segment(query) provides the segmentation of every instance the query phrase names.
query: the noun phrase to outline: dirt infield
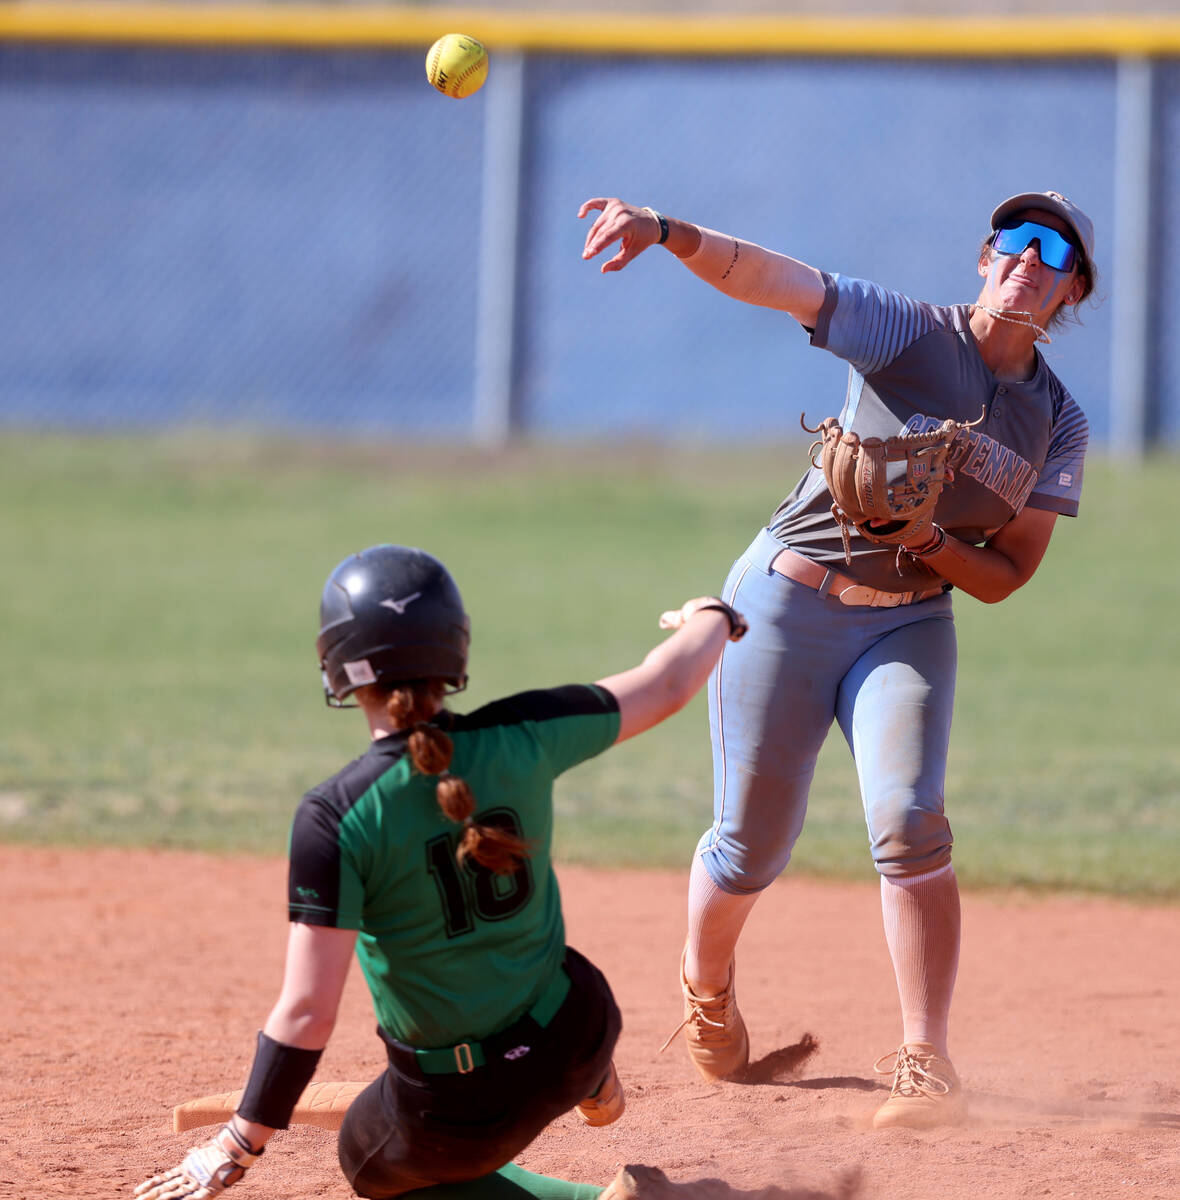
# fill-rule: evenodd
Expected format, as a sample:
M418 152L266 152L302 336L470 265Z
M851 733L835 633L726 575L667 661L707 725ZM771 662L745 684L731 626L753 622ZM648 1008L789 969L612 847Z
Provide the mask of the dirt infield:
M846 1195L856 1178L859 1196L927 1200L1014 1200L1032 1197L1175 1200L1180 1193L1180 910L1084 900L965 896L963 952L951 1046L973 1109L965 1128L921 1133L872 1131L868 1119L885 1092L871 1065L898 1037L895 997L873 881L847 886L786 879L768 891L753 914L740 950L737 987L756 1059L766 1060L766 1083L710 1086L698 1080L679 1045L657 1052L680 1018L676 968L685 925L683 874L560 870L571 942L600 963L614 985L626 1022L616 1059L628 1093L628 1111L618 1124L596 1131L567 1116L548 1129L519 1161L529 1169L604 1184L625 1161L659 1164L675 1182L715 1179L718 1200L816 1200ZM285 863L176 853L43 850L0 846L0 896L6 929L0 977L0 1198L123 1196L148 1172L172 1165L195 1138L171 1132L171 1108L181 1100L242 1086L257 1029L278 989L285 938ZM293 1127L233 1193L242 1200L344 1199L352 1194L337 1172L332 1133ZM354 970L335 1037L321 1064L320 1079L365 1080L378 1073L382 1059L363 982ZM819 1046L792 1074L774 1069L808 1033Z

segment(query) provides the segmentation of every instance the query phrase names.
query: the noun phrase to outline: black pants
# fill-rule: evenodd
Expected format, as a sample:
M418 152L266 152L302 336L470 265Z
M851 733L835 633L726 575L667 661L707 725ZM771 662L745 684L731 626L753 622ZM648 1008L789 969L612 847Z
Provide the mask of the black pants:
M568 946L564 964L572 984L557 1015L543 1029L526 1016L505 1033L510 1044L529 1046L529 1053L509 1059L493 1054L485 1065L465 1074L422 1074L411 1055L390 1050L390 1066L351 1104L340 1131L338 1149L342 1171L359 1196L383 1200L414 1189L477 1178L506 1165L550 1123L595 1091L607 1072L621 1028L621 1016L604 975L588 960Z

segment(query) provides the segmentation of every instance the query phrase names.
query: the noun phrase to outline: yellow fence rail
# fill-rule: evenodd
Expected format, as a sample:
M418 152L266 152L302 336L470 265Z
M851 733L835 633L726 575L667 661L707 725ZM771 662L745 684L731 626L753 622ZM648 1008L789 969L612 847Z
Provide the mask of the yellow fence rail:
M1180 17L1127 16L914 18L906 17L790 17L511 12L456 8L298 6L185 6L153 4L8 4L0 8L0 40L60 43L141 44L204 47L425 47L446 30L464 31L494 48L544 52L706 56L963 57L1170 57L1180 55Z

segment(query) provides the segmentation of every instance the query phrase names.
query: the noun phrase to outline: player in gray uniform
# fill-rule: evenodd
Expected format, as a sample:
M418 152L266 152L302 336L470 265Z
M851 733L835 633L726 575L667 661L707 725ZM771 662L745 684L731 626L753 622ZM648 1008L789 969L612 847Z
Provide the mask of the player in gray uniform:
M927 430L947 419L971 423L968 452L939 497L933 532L901 549L852 533L848 558L822 470L811 468L734 565L722 595L748 615L752 635L726 650L709 689L714 761L714 821L699 843L690 875L688 935L681 969L689 1055L706 1079L740 1078L749 1058L748 1035L734 996L734 950L755 898L784 870L802 828L817 755L834 719L839 723L856 763L902 1015L901 1045L877 1062L893 1079L890 1097L874 1116L875 1126L928 1126L962 1121L967 1107L947 1047L947 1027L960 943L959 900L943 793L956 667L951 587L989 603L1001 600L1030 579L1045 553L1058 515L1076 516L1088 433L1086 418L1035 348L1094 290L1093 224L1069 199L1050 192L1015 195L996 207L977 264L983 284L975 303L945 307L922 303L865 281L830 274L747 242L611 198L588 199L578 215L597 213L583 249L587 260L620 243L601 271L619 271L652 244L663 244L697 276L735 299L784 311L806 327L813 343L848 361L851 374L839 422L863 438Z

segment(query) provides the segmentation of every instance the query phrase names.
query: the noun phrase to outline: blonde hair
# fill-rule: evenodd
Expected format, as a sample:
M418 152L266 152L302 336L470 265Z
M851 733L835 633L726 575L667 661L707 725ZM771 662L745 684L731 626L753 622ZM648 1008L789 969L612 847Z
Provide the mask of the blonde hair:
M395 685L386 697L387 714L395 728L409 731L407 748L413 768L422 775L438 777L435 794L440 809L449 820L464 827L455 856L462 866L469 857L497 875L512 875L529 856L529 843L499 825L480 822L475 817L476 801L473 791L465 780L450 773L453 750L452 738L431 722L446 692L443 680L423 680Z

